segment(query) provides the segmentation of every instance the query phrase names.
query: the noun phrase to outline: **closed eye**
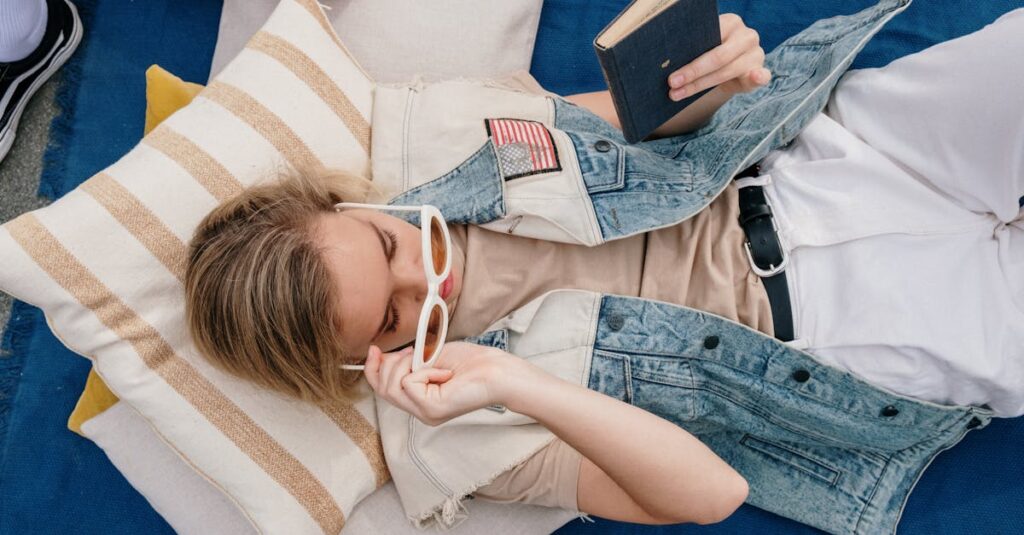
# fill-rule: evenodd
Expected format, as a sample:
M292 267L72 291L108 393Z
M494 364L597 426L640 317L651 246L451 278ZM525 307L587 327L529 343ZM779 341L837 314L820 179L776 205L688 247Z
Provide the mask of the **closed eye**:
M371 223L377 232L378 237L380 241L383 254L390 265L394 258L397 248L397 235L392 231L388 229L382 229L375 224ZM400 322L400 319L397 307L395 307L393 299L390 299L379 331L378 337L387 332L395 332Z
M384 229L382 232L386 235L389 246L386 251L386 257L390 263L394 258L397 247L397 236L394 232L390 230Z
M392 319L390 325L384 330L387 332L395 332L400 322L400 319L397 307L395 307L393 300L389 304L389 309L391 313Z

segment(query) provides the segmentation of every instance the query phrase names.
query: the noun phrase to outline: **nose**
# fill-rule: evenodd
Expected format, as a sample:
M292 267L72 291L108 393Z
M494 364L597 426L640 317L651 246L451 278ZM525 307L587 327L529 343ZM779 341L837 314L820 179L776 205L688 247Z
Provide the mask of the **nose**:
M417 260L406 262L394 268L394 292L399 295L403 299L411 300L417 303L421 303L425 300L427 288L427 283L421 258L417 254Z

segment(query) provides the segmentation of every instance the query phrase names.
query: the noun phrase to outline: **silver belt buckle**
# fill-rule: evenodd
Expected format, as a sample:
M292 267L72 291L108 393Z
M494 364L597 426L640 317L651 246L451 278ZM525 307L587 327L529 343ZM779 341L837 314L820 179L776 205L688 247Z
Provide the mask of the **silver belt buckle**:
M770 216L774 234L782 256L782 260L778 266L771 264L768 270L760 268L756 263L752 255L749 238L743 242L748 261L753 272L761 278L766 278L774 276L784 271L789 261L789 257L788 253L782 244L778 234L778 228L774 216Z

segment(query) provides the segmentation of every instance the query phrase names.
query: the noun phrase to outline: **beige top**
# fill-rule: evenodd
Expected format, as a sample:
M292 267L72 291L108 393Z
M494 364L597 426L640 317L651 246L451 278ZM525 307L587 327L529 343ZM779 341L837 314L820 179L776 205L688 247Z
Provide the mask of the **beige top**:
M475 496L500 503L508 503L519 502L577 511L577 484L581 459L581 455L564 441L555 439L551 443L517 466L500 475L488 485L481 487L474 492Z
M773 330L770 305L760 280L751 270L742 245L745 237L738 223L738 201L736 188L730 185L709 207L692 218L677 225L591 247L548 242L495 232L473 226L453 225L451 238L466 257L462 293L455 306L449 330L449 338L457 339L482 333L490 324L546 292L555 289L578 289L658 300L703 310L737 321L772 336ZM477 496L504 502L519 501L576 510L576 491L581 455L557 439L528 460L477 491Z

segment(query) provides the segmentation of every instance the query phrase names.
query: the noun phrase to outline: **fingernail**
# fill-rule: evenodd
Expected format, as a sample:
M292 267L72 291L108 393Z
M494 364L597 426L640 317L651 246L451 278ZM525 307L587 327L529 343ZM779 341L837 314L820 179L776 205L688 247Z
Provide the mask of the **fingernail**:
M686 78L682 75L674 75L670 80L670 86L676 88L677 88L683 84Z
M762 68L760 74L760 80L762 84L767 84L771 79L771 73L768 69Z
M679 101L684 97L686 93L686 89L679 89L670 92L670 99L674 101Z

